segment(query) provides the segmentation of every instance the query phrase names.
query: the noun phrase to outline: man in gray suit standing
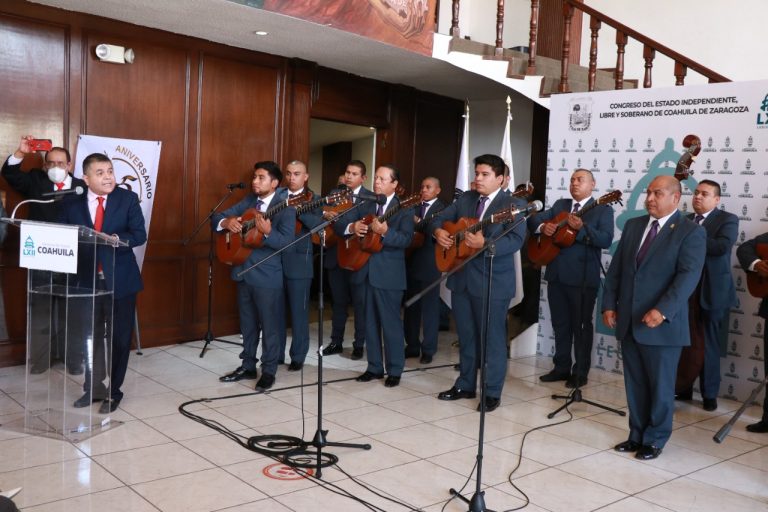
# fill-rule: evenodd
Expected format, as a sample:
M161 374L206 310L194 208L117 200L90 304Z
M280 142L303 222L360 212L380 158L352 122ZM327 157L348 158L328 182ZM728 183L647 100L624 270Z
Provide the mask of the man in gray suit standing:
M706 253L706 235L704 229L685 217L677 210L681 194L681 185L673 176L657 176L648 186L645 206L649 215L633 218L627 222L609 268L605 284L602 307L604 324L615 329L616 338L621 341L629 416L629 439L615 446L618 452L636 452L635 457L642 460L654 459L659 456L672 431L675 376L682 347L689 345L688 299L699 281Z

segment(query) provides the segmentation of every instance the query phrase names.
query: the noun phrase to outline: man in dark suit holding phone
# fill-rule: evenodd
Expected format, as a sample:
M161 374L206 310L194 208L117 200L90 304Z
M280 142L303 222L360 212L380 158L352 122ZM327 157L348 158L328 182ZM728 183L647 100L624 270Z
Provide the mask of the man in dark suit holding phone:
M682 347L689 345L688 299L698 283L706 252L706 235L704 229L685 217L677 209L681 195L681 183L671 175L658 176L648 185L645 206L650 215L632 218L626 224L607 273L602 304L603 320L608 327L615 328L615 337L621 341L630 430L629 439L615 446L615 450L621 452L636 452L635 457L642 460L656 459L672 433L675 375Z
M85 226L113 236L116 240L128 242L128 247L96 247L96 261L92 260L94 252L82 251L79 255L77 280L79 284L87 286L94 283L96 287L112 292L111 296L101 296L94 299L93 322L93 351L87 351L86 375L83 395L74 403L74 407L85 407L96 401L104 400L99 409L100 414L106 414L117 409L123 397L121 387L126 374L134 323L137 293L143 289L141 274L133 250L147 241L144 217L140 209L138 196L133 192L117 187L111 160L103 154L94 153L83 160L83 176L89 192L63 204L59 219L61 223ZM108 339L110 332L107 322L111 315L112 320L111 331L112 338L111 362L102 340ZM103 382L108 375L110 379L110 396ZM107 374L106 364L112 368Z

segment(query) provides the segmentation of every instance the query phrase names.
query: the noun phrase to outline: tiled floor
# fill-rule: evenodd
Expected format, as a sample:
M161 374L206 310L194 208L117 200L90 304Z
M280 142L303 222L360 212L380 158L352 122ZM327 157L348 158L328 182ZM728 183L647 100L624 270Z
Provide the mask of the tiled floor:
M457 359L453 333L441 333L441 349L430 368L404 373L400 387L387 389L381 381L358 383L348 379L363 370L365 363L350 361L348 352L324 358L323 428L329 430L328 441L370 443L373 449L326 448L339 457L338 468L325 468L322 482L311 479L276 480L263 471L275 461L247 450L222 435L177 413L178 405L191 399L246 394L238 397L196 404L190 409L243 435L280 434L311 438L317 427L317 359L313 348L303 373L304 388L292 387L302 383L302 375L281 368L271 394L247 395L254 383L220 384L217 377L238 365L238 347L215 342L202 360L199 356L201 342L145 350L141 357L132 353L122 406L114 417L126 423L78 444L30 436L0 426L0 489L24 487L15 500L24 511L219 511L342 511L367 510L365 506L339 494L343 489L385 511L409 510L387 499L391 496L417 510L440 511L449 497L448 489L464 487L470 496L474 491L479 417L476 399L445 403L434 399L437 392L451 387L455 374L452 364ZM550 420L545 416L560 404L549 395L565 391L561 384L543 385L536 378L550 368L549 358L531 357L511 360L501 408L486 417L482 479L487 507L498 511L523 505L523 496L507 481L522 452L522 463L510 478L530 499L529 511L768 511L768 435L746 433L744 426L760 417L758 407L748 408L723 444L713 443L712 436L740 405L723 399L718 410L708 414L698 404L678 403L673 437L658 460L643 463L610 448L627 437L626 419L585 404L573 404L574 420L531 433L521 449L522 436L532 428L568 419L565 412ZM23 367L0 369L0 425L19 417L23 397ZM622 377L594 370L584 390L584 397L619 408L626 407ZM467 506L454 501L445 506L446 511L468 510ZM414 358L408 360L409 369L417 368Z

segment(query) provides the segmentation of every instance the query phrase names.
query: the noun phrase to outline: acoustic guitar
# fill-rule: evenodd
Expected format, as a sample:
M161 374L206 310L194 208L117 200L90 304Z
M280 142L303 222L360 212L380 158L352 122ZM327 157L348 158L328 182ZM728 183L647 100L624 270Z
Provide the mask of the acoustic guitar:
M282 200L262 214L257 208L250 208L241 215L242 232L238 233L233 233L228 230L219 233L216 242L216 250L217 258L223 263L229 265L240 265L247 260L253 249L261 247L264 235L256 226L256 218L270 219L285 208L298 205L312 197L306 192L296 197Z
M746 271L747 279L747 287L749 292L753 297L760 298L768 297L768 278L762 277L756 272L752 272ZM755 245L756 252L760 259L764 260L768 259L768 243L760 243Z
M463 217L455 222L445 221L442 226L453 238L453 245L447 249L435 243L435 256L437 269L443 272L448 272L458 265L465 259L479 251L480 249L471 248L464 243L467 233L475 233L482 230L485 226L512 221L518 212L516 208L510 207L487 216L481 221L475 218Z
M578 231L571 228L568 224L568 217L572 214L566 210L556 216L553 220L556 225L556 232L551 236L540 234L531 236L528 241L527 248L529 259L537 266L543 266L548 264L556 258L562 248L570 247L575 241ZM622 191L616 190L604 195L572 215L580 217L593 208L602 205L607 205L622 201Z
M329 205L334 206L347 200L348 196L352 193L348 190L342 190L340 191L333 192L327 196L304 202L295 207L296 213L296 228L295 232L298 236L302 229L302 224L299 218L303 214L313 210L323 205Z
M364 237L351 236L339 242L337 253L338 263L340 267L354 271L361 269L367 262L372 254L382 251L383 243L381 235L375 233L370 229ZM384 214L378 217L372 214L368 214L360 220L369 226L375 218L380 222L385 222L400 211L410 208L419 203L420 199L420 194L414 194L396 205L392 205Z

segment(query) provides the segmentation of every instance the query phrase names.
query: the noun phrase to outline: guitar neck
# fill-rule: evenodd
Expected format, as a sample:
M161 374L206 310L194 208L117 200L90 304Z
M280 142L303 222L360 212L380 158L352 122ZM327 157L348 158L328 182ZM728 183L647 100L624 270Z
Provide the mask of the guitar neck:
M312 201L303 204L296 207L296 215L298 216L308 212L317 208L323 204L327 202L327 198L319 198Z
M276 205L269 209L263 214L263 218L268 220L281 211L289 206L289 200L287 199L282 200Z
M427 216L423 219L416 223L414 230L416 232L423 232L431 221L441 213L447 206L445 206L439 210L434 212Z
M587 212L599 205L598 201L592 201L589 205L582 208L577 212L571 214L580 218ZM558 228L567 225L567 218L558 223Z

